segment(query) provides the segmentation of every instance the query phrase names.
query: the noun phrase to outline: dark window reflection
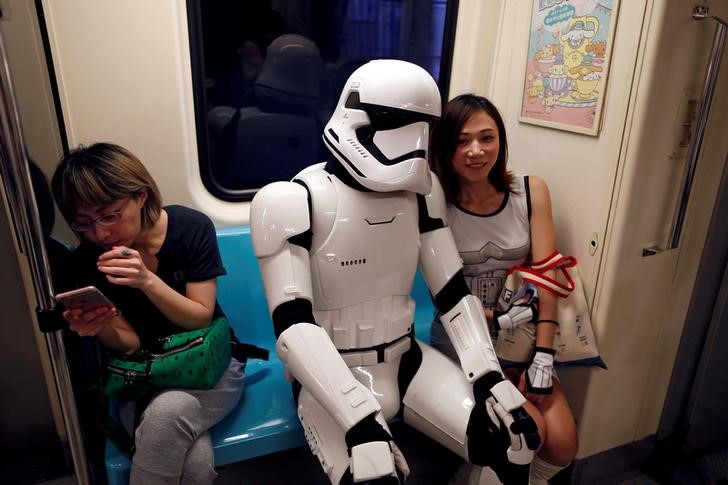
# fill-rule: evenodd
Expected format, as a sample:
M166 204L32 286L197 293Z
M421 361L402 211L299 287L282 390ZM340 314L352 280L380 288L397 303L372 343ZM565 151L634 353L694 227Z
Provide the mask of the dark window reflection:
M332 113L345 80L359 66L371 59L392 58L408 60L424 67L439 81L447 8L455 9L453 1L439 0L189 0L191 50L195 80L195 96L201 171L207 187L215 196L230 200L249 199L258 188L272 181L290 179L304 167L328 159L321 137L322 128Z

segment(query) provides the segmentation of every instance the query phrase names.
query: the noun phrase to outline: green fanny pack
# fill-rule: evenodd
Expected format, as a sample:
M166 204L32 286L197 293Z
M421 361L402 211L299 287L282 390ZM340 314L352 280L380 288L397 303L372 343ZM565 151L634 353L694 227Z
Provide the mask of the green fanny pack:
M226 317L217 317L208 327L175 334L160 340L156 348L144 350L123 358L110 358L102 382L102 391L107 396L120 399L135 399L152 394L163 389L173 388L194 389L210 389L215 386L229 365L231 357L232 347L230 328Z
M155 393L165 389L211 389L216 385L230 364L231 356L244 363L250 358L268 360L268 350L231 340L230 324L226 317L217 317L205 328L175 334L160 340L154 347L123 358L110 358L100 384L91 386L91 391L95 394L99 392L111 398L136 401L135 427L138 423L141 413ZM120 424L110 416L105 408L95 417L102 430L123 454L130 458L134 452L134 440Z

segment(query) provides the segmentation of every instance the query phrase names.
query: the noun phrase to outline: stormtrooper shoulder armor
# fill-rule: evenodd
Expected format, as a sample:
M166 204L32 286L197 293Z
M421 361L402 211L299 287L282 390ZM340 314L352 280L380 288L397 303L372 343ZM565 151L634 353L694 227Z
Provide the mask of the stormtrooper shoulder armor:
M250 216L252 242L256 256L261 257L271 256L279 251L285 242L293 236L304 233L310 228L309 195L305 187L297 183L289 182L275 182L266 186L257 193L252 202Z

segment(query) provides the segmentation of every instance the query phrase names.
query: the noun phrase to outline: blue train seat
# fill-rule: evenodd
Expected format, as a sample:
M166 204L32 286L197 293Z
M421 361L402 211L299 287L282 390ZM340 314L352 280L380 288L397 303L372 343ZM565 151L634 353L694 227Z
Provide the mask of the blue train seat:
M224 265L228 274L218 279L217 289L219 302L228 317L239 340L267 348L270 352L270 361L250 360L247 365L244 391L239 403L229 415L211 429L211 433L216 467L300 446L305 444L304 434L297 416L290 385L284 378L283 365L275 354L275 338L256 258L254 254L248 226L218 230L218 242ZM411 293L416 301L415 330L418 340L429 341L429 326L433 313L433 305L426 285L418 273ZM107 440L105 454L106 473L109 485L124 485L128 483L131 462L111 442Z

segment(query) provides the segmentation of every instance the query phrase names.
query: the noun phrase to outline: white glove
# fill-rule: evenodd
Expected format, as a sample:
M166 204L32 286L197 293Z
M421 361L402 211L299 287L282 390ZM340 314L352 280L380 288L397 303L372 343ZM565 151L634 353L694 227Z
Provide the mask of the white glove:
M555 350L543 347L536 347L536 351L532 362L527 371L527 378L526 380L528 392L536 394L551 394L553 391L552 376L553 378L553 366Z
M538 289L533 283L526 282L511 299L511 305L506 312L494 311L494 319L499 330L501 329L510 330L524 324L538 320Z

